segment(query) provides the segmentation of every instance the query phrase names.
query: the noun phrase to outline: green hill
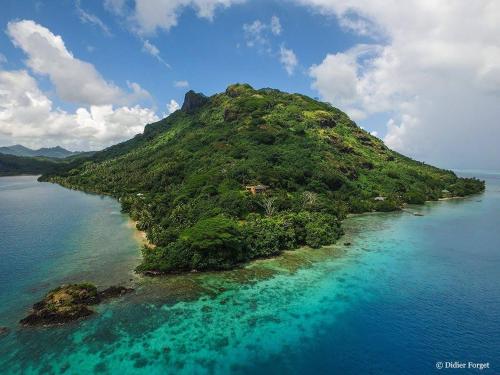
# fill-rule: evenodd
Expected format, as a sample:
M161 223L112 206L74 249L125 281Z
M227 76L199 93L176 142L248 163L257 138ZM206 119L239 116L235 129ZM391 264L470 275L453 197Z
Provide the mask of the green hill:
M36 157L59 158L64 158L81 154L80 152L75 152L69 151L59 146L49 148L31 149L26 147L18 144L11 146L0 147L0 154L4 154L25 157Z
M0 176L31 175L49 174L48 173L54 174L68 169L81 164L82 159L93 155L93 152L87 152L85 153L78 153L74 155L63 158L35 157L26 157L0 153Z
M49 159L43 158L25 157L0 154L0 176L27 175L35 175L55 172L59 162Z
M155 246L143 249L144 262L138 269L170 272L228 268L249 259L274 255L284 250L306 245L317 247L335 242L342 232L340 223L347 213L398 210L405 202L420 203L446 196L467 195L484 190L484 181L458 178L453 172L439 169L413 160L388 149L383 142L360 128L344 113L328 104L297 94L290 94L271 89L255 90L248 85L231 85L224 93L208 97L192 92L187 93L182 109L156 123L148 125L143 133L130 140L95 154L84 162L42 178L72 188L113 195L119 199L125 212L138 222L138 228L147 232L148 238Z

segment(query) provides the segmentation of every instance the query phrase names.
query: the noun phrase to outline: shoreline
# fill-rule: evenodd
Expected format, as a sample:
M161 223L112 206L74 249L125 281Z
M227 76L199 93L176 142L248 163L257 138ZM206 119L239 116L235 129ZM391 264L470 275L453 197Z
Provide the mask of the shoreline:
M472 196L475 195L474 193L473 195L467 196L456 196L440 198L439 197L438 201L443 201L459 199L464 199ZM434 202L432 201L426 201L426 203L429 202Z
M166 273L154 270L141 271L140 274L154 278L169 276L177 276L197 274L219 273L231 271L248 267L263 261L278 260L299 250L302 252L316 251L321 249L336 248L337 250L350 248L359 232L355 231L349 231L349 226L344 226L344 222L357 217L368 216L377 216L383 214L409 214L415 216L426 216L416 211L410 211L405 204L401 209L387 212L379 211L370 211L359 213L350 213L341 221L344 232L333 244L325 245L318 249L311 248L307 246L302 246L296 249L287 249L278 254L265 257L251 259L239 264L232 268L228 269L200 271L195 270L176 272L170 272ZM138 222L133 220L129 217L129 226L134 229L135 233L134 237L142 244L147 247L153 249L157 246L148 241L146 232L138 230L136 226ZM439 198L436 200L428 200L421 204L411 205L413 206L424 207L430 203L437 203L452 200L463 200L477 195L484 194L484 192L475 194L467 196L455 196L443 198Z
M255 258L236 265L232 268L227 270L213 270L199 271L195 270L175 272L163 272L155 270L148 270L139 272L141 275L156 276L178 275L195 273L220 272L237 269L241 267L244 267L256 261L266 259L274 259L281 256L286 252L292 252L298 249L288 249L277 255L263 258ZM134 220L126 212L127 218L127 227L132 228L134 240L142 246L151 249L158 247L148 240L146 232L142 231L137 228L138 221ZM341 221L342 225L346 219L352 218L357 216L378 214L387 213L407 213L417 216L425 216L417 212L413 212L406 209L406 205L397 210L385 212L386 211L370 211L359 213L350 213ZM78 191L84 193L95 195L111 197L120 203L120 199L113 195L100 192L91 192L73 187L69 187L61 184L61 182L47 181L68 189ZM463 199L482 194L484 194L484 191L465 196L456 196L441 198L436 199L438 200L429 200L415 206L424 206L428 203L458 199ZM321 247L341 246L343 237L344 239L348 233L344 232L344 234L339 237L336 242ZM343 224L341 228L346 229ZM300 248L308 248L303 246Z
M132 229L133 230L133 234L134 240L135 240L141 245L150 248L155 248L156 246L147 239L147 235L145 231L142 231L137 228L138 221L133 220L127 213L127 221L126 225L127 227Z

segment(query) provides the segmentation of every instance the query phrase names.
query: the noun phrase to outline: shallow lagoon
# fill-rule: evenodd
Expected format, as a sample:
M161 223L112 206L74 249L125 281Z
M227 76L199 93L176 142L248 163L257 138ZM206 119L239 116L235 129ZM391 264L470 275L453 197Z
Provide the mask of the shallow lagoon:
M337 245L319 250L299 250L275 259L261 260L235 271L209 274L194 274L156 279L141 279L129 272L138 261L138 244L116 202L111 199L70 191L54 185L37 183L31 177L0 178L1 270L1 325L8 325L13 331L0 338L0 368L6 373L237 373L427 374L434 372L436 361L489 361L493 373L499 372L500 330L498 315L500 307L500 175L487 175L488 191L483 195L460 200L433 203L410 209L422 213L423 217L402 213L357 216L346 221L348 236ZM14 323L31 303L61 281L93 280L103 286L119 282L135 284L136 294L99 307L99 314L91 319L63 327L39 329L20 329ZM349 247L341 245L345 241L353 242Z

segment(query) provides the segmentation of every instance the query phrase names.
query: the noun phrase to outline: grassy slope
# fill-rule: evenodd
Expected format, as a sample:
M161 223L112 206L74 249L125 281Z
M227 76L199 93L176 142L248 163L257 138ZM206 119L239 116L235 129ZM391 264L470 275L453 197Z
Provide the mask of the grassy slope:
M139 228L147 231L149 239L158 246L156 250L146 250L145 268L159 268L166 271L194 268L224 268L245 259L271 254L259 249L265 245L280 250L286 246L294 247L304 244L321 245L335 240L323 233L329 229L335 231L336 225L332 218L342 219L347 212L396 209L405 202L418 203L448 195L464 195L484 190L482 181L458 179L453 172L439 169L410 159L390 150L378 139L361 129L338 109L301 95L285 93L270 89L254 90L249 85L232 85L224 93L213 95L207 104L189 113L178 111L161 121L147 126L143 135L95 154L88 162L43 178L69 187L113 195L121 200L123 208L139 221ZM272 200L273 218L265 217L264 196L254 197L245 192L244 185L258 183L269 185L271 189L266 196ZM264 239L249 238L248 228L263 232ZM215 248L229 248L228 254L211 256ZM225 234L212 244L209 231ZM291 226L295 229L290 238L283 233ZM380 195L386 197L385 201L377 203L373 198ZM174 254L183 254L182 259L171 260ZM236 236L236 242L225 241ZM277 239L270 240L272 233Z

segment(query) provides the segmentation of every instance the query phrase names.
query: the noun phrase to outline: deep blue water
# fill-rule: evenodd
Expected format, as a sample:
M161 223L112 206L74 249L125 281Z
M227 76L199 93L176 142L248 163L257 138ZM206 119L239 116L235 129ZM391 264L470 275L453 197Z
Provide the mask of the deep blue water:
M500 174L476 174L487 179L487 193L470 198L431 203L409 208L425 216L400 213L362 215L346 220L347 236L338 245L318 250L299 250L275 259L257 261L242 269L229 272L165 277L161 279L134 279L136 294L100 307L95 317L64 327L37 329L21 329L14 324L19 310L25 310L33 300L61 279L85 279L106 285L106 278L128 280L128 272L137 260L137 246L115 201L26 180L21 182L33 186L23 189L2 188L6 180L0 178L1 276L1 324L11 326L12 332L0 338L0 370L6 373L27 373L220 374L396 374L469 373L500 374ZM435 366L439 362L489 362L490 370L437 370ZM29 289L35 283L42 283L42 289ZM351 247L342 246L345 241L353 242ZM11 302L21 295L21 304ZM13 305L21 305L14 309L4 309Z

